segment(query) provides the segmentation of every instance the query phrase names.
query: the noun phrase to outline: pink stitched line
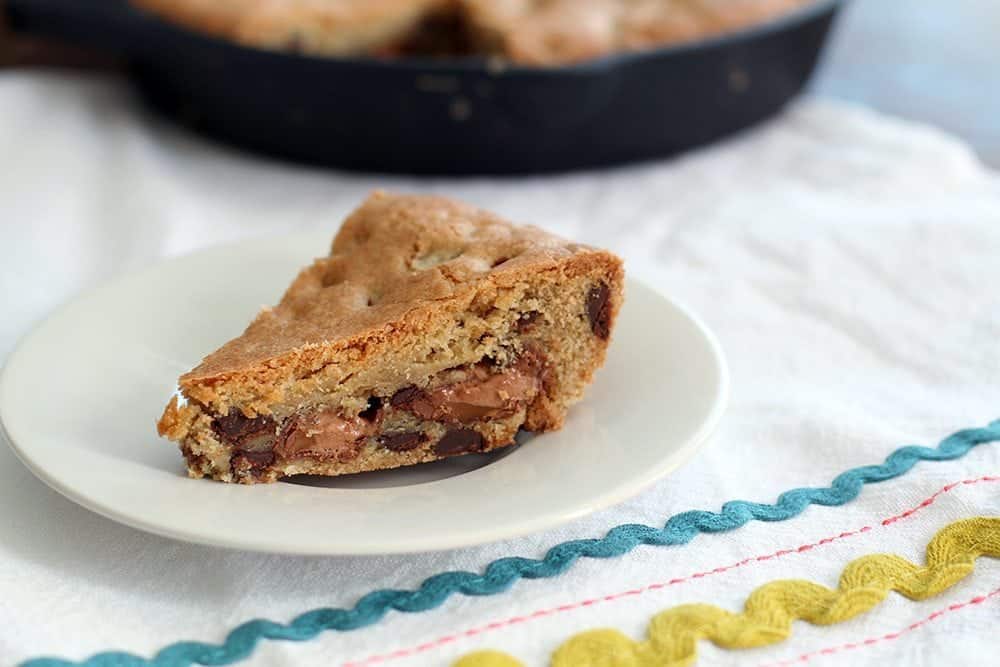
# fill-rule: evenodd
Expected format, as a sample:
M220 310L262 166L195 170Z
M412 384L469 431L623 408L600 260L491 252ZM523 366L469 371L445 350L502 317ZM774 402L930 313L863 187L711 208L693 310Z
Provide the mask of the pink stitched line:
M925 618L915 622L903 629L880 636L870 638L857 642L848 643L802 654L795 658L771 663L764 663L759 667L786 667L797 664L803 664L816 657L832 655L838 652L864 648L883 642L895 640L908 633L916 630L945 615L973 605L979 605L1000 594L1000 587L987 594L976 596L965 602L953 604L934 612Z
M474 637L485 633L536 619L637 595L717 574L758 562L766 561L797 553L807 552L814 548L871 531L875 526L867 525L857 529L848 531L791 549L782 549L769 554L747 558L735 563L621 592L538 610L530 614L512 617L434 639L412 647L397 650L389 653L372 655L359 661L343 663L342 667L365 667L417 654L452 643L460 639ZM901 513L889 517L876 524L881 527L887 527L931 505L941 496L960 486L971 486L979 483L1000 481L999 476L983 476L956 482L946 485L917 505Z

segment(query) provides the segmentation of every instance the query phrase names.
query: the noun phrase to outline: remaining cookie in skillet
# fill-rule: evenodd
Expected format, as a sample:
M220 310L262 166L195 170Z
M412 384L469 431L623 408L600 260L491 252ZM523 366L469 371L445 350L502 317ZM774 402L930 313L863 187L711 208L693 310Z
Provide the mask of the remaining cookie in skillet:
M315 54L340 55L367 53L391 48L395 43L408 39L440 10L449 4L449 0L130 0L135 4L187 27L220 36L250 46Z
M219 36L230 38L234 36L236 26L259 4L261 0L128 0L133 4L189 28Z
M243 483L269 482L294 474L336 475L403 466L471 452L484 452L512 444L519 430L546 431L560 428L570 405L579 399L603 359L623 296L623 263L610 252L562 240L537 228L515 226L487 212L446 198L375 193L348 217L333 243L331 254L301 271L276 307L263 310L242 335L226 344L178 380L182 397L171 400L159 423L159 433L179 443L191 476Z
M694 41L741 29L771 19L813 0L461 0L477 51L498 55L519 63L541 65L567 64L610 54Z
M180 23L252 46L320 55L488 55L527 65L563 65L615 53L699 40L742 29L786 13L815 0L131 0L137 4Z
M703 35L701 16L679 0L550 0L462 0L477 50L499 56L517 63L541 65L562 64L586 60L622 50L695 39Z
M415 38L414 33L424 30L438 11L448 4L447 0L265 0L236 27L235 38L242 43L273 49L289 49L311 54L336 55L367 53L391 53L404 43Z

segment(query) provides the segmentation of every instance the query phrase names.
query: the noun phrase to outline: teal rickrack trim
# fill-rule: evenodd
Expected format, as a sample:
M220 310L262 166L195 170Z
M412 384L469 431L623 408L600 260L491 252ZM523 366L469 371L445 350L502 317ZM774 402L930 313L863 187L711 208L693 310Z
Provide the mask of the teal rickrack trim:
M412 613L434 609L455 593L471 596L495 595L505 591L520 578L533 579L554 577L566 571L580 558L608 558L621 556L641 544L659 546L683 545L700 533L715 533L733 530L752 520L783 521L795 517L811 505L838 506L855 499L866 484L881 482L906 474L918 461L945 461L962 457L977 445L1000 440L1000 419L983 428L964 430L947 437L935 448L907 445L892 452L883 464L855 468L838 475L829 488L800 488L783 493L773 506L737 500L726 503L720 512L688 511L671 517L662 528L632 524L613 527L603 538L570 541L556 545L540 560L515 557L503 558L490 563L482 574L467 572L448 572L429 577L415 590L377 590L365 595L350 609L321 608L304 613L286 625L268 620L253 620L236 627L220 645L195 642L180 642L169 645L150 659L123 652L101 653L79 663L56 658L37 658L22 663L22 667L147 667L187 667L191 665L225 665L247 658L261 639L299 641L310 640L326 630L347 631L375 624L390 610Z

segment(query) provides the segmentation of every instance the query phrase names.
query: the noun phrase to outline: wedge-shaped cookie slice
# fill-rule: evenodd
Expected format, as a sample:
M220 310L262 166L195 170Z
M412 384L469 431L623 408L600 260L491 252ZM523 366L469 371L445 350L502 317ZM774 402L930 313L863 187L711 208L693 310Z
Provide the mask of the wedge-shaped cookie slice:
M375 193L345 221L328 256L303 269L276 307L263 310L242 335L223 346L178 380L182 397L172 399L159 423L159 433L179 442L191 476L243 483L268 482L296 474L336 475L396 467L511 445L518 430L546 431L560 428L569 405L579 399L605 355L616 314L622 302L623 272L621 261L609 252L559 239L536 228L515 226L489 213L445 198Z

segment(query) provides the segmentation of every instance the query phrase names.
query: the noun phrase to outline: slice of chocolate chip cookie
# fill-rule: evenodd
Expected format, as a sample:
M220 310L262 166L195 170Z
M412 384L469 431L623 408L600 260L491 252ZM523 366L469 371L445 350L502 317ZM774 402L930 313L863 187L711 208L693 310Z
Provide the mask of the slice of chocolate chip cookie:
M544 431L560 428L569 405L578 400L603 359L622 299L622 262L612 253L559 239L536 228L515 226L485 211L443 198L375 193L346 220L328 255L301 271L276 307L263 310L242 335L226 344L179 380L181 397L172 399L159 423L159 433L179 443L191 476L243 483L268 482L296 474L336 475L403 466L471 452L483 452L511 444L519 430Z

